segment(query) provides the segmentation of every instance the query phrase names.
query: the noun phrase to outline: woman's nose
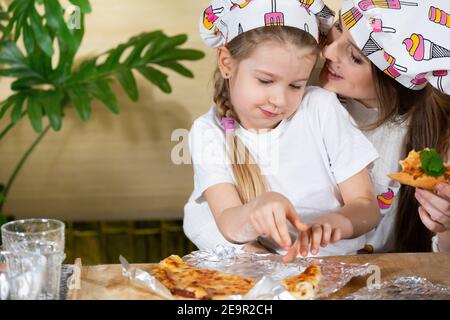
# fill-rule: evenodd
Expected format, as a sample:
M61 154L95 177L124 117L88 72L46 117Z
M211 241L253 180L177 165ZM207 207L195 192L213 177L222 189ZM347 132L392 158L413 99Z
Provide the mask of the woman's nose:
M336 30L332 29L331 29L326 38L325 43L322 50L322 55L327 59L332 60L336 62L335 60L339 58L339 42L340 38Z
M338 52L338 45L337 41L333 41L328 43L323 47L322 53L324 57L325 58L334 62L339 62L340 56Z

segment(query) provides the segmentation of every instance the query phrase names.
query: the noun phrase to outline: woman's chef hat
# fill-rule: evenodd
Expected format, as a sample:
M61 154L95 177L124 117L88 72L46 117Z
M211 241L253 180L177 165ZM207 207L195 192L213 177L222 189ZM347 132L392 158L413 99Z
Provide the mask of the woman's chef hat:
M212 0L209 5L204 11L200 20L200 33L203 40L207 46L216 48L226 44L243 32L262 27L279 26L288 26L297 28L307 31L318 41L319 33L326 34L331 27L333 22L334 12L324 5L323 0L249 0L245 1L241 0Z
M380 69L406 87L416 90L423 89L428 82L446 94L450 94L450 0L413 0L409 1L389 0L345 0L341 12L342 21L353 37L362 52Z

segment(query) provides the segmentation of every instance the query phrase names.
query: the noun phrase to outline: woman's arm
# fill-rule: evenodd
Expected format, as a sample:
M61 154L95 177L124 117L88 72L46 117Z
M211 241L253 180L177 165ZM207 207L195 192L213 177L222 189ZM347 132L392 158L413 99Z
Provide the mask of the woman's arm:
M233 184L224 183L215 185L207 189L203 194L206 199L214 216L219 229L225 238L229 241L235 243L246 243L254 240L260 235L265 234L271 236L281 247L290 247L291 241L288 230L287 221L288 219L296 228L306 230L307 226L300 221L293 206L288 199L278 193L272 192L265 192L246 204L242 204L237 191Z

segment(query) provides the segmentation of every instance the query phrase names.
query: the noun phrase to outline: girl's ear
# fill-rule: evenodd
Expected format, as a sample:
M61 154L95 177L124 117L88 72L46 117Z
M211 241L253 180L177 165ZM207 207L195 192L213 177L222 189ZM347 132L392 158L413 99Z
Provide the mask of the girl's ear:
M234 61L229 50L224 46L223 46L217 49L217 56L218 66L222 76L225 79L229 79L232 75L234 68Z

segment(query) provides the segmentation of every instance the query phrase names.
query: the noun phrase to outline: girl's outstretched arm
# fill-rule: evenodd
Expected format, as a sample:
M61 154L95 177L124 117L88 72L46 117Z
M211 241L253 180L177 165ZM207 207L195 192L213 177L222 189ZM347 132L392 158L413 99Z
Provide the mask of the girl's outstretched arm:
M377 202L374 189L367 169L366 168L338 185L344 202L344 206L335 211L315 219L314 223L329 223L332 227L341 229L341 239L349 239L358 237L370 231L377 226L381 218L380 211Z

